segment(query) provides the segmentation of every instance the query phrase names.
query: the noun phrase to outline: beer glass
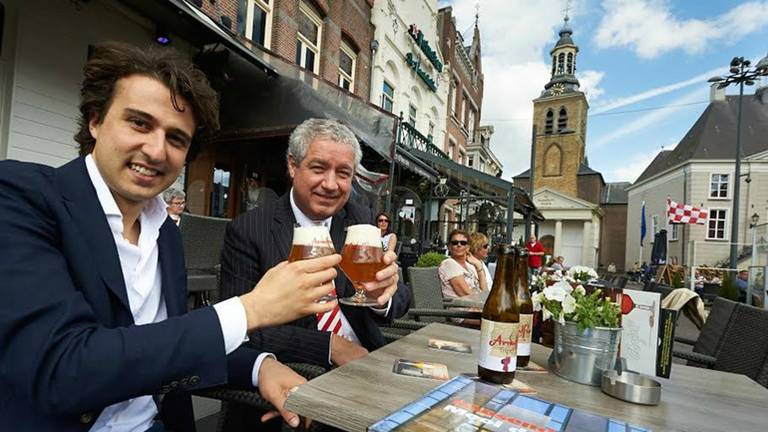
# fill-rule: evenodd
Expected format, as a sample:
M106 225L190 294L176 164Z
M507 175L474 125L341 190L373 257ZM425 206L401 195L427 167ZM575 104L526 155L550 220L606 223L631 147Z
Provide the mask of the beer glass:
M369 299L366 295L363 283L376 281L376 273L384 268L381 235L379 228L372 225L360 224L347 227L347 234L342 253L341 269L352 283L356 294L347 298L339 298L341 303L353 306L377 306L375 299Z
M328 230L325 226L315 226L303 227L297 224L294 227L292 246L289 254L288 261L291 262L331 255L335 253L335 249ZM328 301L336 299L335 293L331 292L317 300L319 302Z

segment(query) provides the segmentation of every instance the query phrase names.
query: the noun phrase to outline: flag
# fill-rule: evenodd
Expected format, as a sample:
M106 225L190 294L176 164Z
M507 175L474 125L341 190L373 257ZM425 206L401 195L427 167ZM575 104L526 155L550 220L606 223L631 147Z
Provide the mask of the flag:
M644 239L646 236L647 232L645 212L645 201L642 202L641 217L640 236L641 244L641 248L643 245Z
M672 201L669 196L667 199L667 215L669 223L680 224L706 224L708 219L709 210L706 208L695 207L691 205L683 204Z

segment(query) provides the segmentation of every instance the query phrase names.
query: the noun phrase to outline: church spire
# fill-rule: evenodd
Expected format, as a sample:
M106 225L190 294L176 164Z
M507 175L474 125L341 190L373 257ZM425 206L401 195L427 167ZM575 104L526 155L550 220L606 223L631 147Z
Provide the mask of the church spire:
M579 82L575 75L576 69L576 58L579 50L572 38L573 31L569 23L568 9L571 7L568 1L565 11L563 26L559 32L559 39L551 51L551 77L549 82L545 85L545 89L541 96L549 96L578 91Z

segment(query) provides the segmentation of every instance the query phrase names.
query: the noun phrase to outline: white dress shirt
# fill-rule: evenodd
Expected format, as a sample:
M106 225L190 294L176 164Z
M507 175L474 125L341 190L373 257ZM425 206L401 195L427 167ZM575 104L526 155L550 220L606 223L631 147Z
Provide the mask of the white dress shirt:
M140 325L161 322L167 318L167 311L161 285L161 268L159 264L158 246L157 242L160 228L168 216L165 202L158 196L148 201L142 210L139 219L141 229L137 245L132 244L123 237L123 217L92 156L88 155L85 159L86 168L112 233L118 253L132 316L136 325ZM145 395L114 404L104 409L90 430L95 431L117 431L144 432L151 426L158 411L152 395ZM245 310L238 297L214 305L222 330L226 354L230 353L240 346L246 335L247 326ZM255 363L252 375L254 387L258 385L258 370L263 360L268 354L261 354Z

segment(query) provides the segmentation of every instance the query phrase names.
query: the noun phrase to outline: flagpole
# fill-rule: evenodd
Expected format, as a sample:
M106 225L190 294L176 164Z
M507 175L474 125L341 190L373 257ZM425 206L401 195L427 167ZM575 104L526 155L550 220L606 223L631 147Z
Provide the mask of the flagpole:
M666 240L666 251L665 264L670 266L669 257L669 243L671 235L671 225L669 219L669 214L671 197L668 196L667 200L666 215L665 213L667 231Z
M643 260L643 246L645 235L645 201L642 201L641 212L641 237L640 242L639 255L638 266L642 266Z

